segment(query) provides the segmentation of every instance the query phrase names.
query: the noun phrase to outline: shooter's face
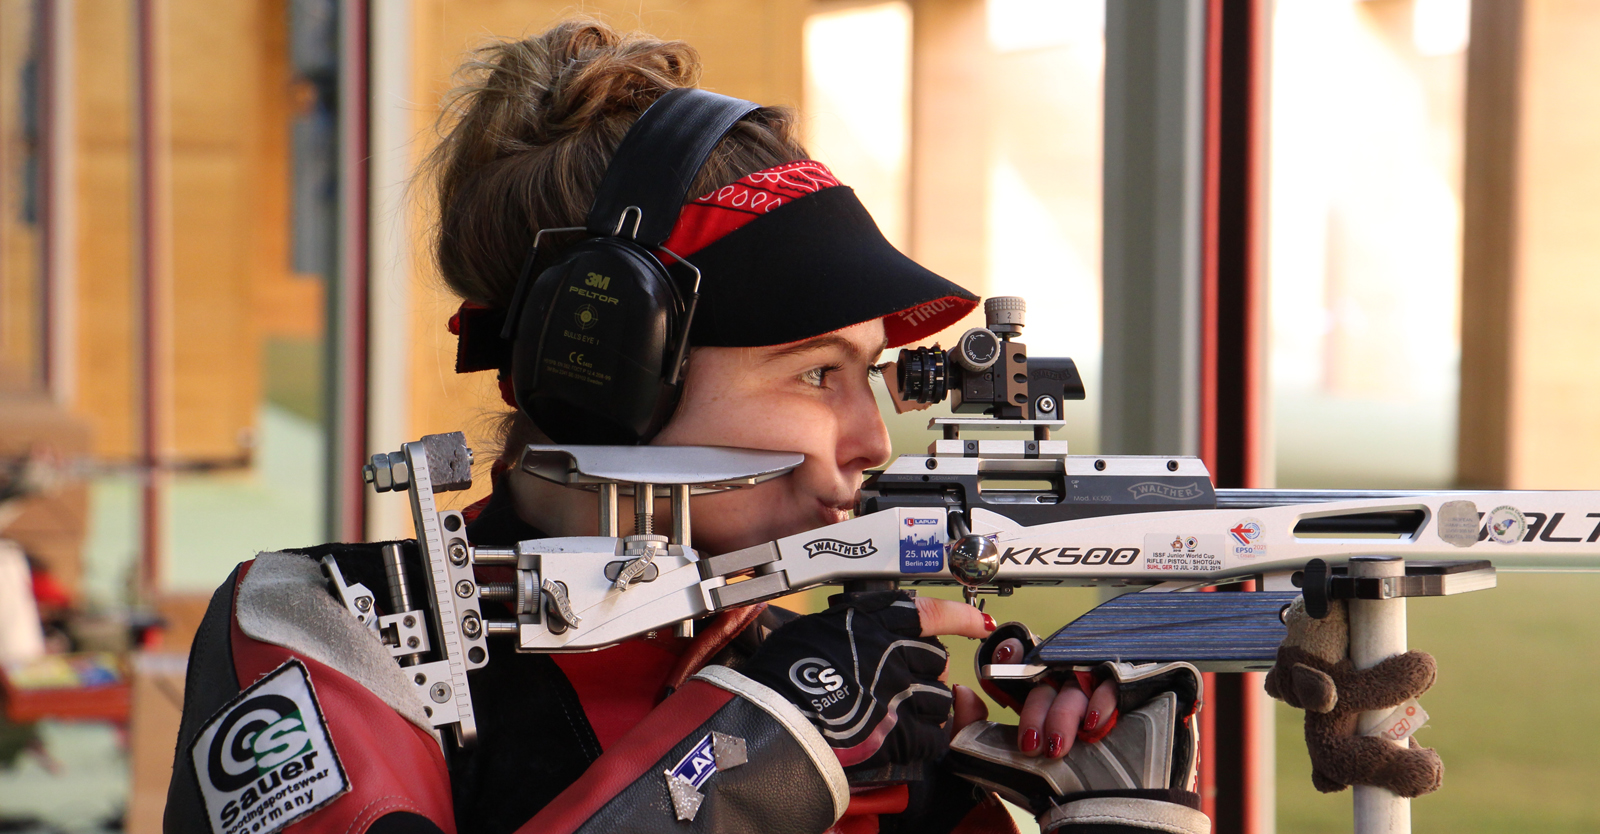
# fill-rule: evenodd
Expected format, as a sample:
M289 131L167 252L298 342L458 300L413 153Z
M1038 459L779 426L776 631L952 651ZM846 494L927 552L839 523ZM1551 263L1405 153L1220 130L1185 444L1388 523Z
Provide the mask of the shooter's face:
M751 488L693 499L692 537L694 546L704 552L721 554L847 519L854 506L863 471L886 463L890 453L889 439L870 385L872 366L886 345L883 323L876 319L794 344L757 348L700 348L694 351L678 412L654 442L660 445L716 445L803 453L806 460L789 475Z

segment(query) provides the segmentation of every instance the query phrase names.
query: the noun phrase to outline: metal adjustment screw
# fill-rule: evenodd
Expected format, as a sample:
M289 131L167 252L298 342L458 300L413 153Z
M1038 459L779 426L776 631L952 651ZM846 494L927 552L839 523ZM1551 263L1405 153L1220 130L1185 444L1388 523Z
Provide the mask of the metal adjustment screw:
M449 684L445 682L438 682L431 687L429 693L431 699L437 703L445 703L451 696L451 688Z
M931 470L936 469L938 465L937 459L930 457L925 462L925 467Z
M462 566L466 564L467 558L467 550L464 544L459 541L453 541L449 548L449 558L452 563L457 566Z
M462 621L462 633L467 637L471 639L477 638L482 633L482 624L479 618L469 613Z
M1174 460L1169 460L1166 466L1169 471L1177 471L1179 467L1178 461Z
M402 621L406 628L413 628L416 624L416 619L414 615L406 614Z
M420 640L415 636L407 638L407 647L414 649L419 648L420 644Z
M1094 466L1097 471L1104 471L1107 467L1106 462L1102 459L1096 459Z
M376 467L371 464L365 464L362 469L362 476L365 483L370 485L375 482L377 473Z
M1053 397L1045 395L1037 399L1035 405L1035 410L1044 413L1052 413L1056 411L1056 403Z
M462 580L456 584L455 589L458 596L462 598L469 598L473 595L475 588L474 584L468 580Z
M354 604L357 609L364 613L371 610L373 603L372 598L365 596L360 596L355 599Z

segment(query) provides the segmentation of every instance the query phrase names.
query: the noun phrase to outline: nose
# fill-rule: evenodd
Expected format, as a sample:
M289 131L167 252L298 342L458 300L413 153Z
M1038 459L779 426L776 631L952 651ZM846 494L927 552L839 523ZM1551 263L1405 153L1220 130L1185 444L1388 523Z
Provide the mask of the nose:
M854 476L867 469L880 466L887 462L892 451L888 432L870 385L865 382L853 389L853 394L842 406L842 412L839 416L839 434L837 441L836 457L840 469L848 471Z

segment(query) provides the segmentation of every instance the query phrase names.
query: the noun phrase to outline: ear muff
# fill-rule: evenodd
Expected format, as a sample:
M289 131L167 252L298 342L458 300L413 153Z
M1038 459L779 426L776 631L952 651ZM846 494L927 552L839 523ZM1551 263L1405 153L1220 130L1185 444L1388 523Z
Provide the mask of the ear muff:
M555 443L632 445L648 442L670 418L679 394L689 332L698 295L698 271L687 267L694 277L680 285L654 254L672 232L694 179L717 144L738 121L758 107L752 103L686 87L670 91L648 107L621 141L602 179L584 227L590 237L564 249L556 263L532 278L530 274L538 258L538 241L524 266L502 336L512 339L510 375L517 405ZM540 232L577 231L581 229L547 229Z
M656 258L637 244L621 238L592 238L567 250L561 260L541 273L530 292L517 331L538 338L518 338L512 353L512 374L516 400L547 436L557 443L638 444L651 438L671 415L679 393L677 347L683 336L684 303L674 281Z

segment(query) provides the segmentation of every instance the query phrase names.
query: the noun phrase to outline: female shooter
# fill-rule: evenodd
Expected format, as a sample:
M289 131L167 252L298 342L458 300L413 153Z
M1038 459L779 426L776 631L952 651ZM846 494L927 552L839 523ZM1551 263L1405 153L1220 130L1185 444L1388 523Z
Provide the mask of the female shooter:
M656 632L589 655L500 654L471 680L480 736L475 748L444 754L389 655L329 599L314 560L333 555L346 574L360 575L378 562L377 545L328 545L247 562L217 593L193 648L166 830L264 834L279 830L417 832L764 830L769 832L1007 830L1011 823L994 798L945 766L948 737L986 714L975 692L944 687L946 658L938 636L988 637L995 622L966 604L889 591L838 595L825 612L797 618L757 605L698 623L692 639ZM554 339L625 351L601 335L623 296L600 271L587 274L589 305L556 337L548 326L560 304L542 276L573 267L569 247L613 245L544 231L594 225L612 170L638 165L640 178L674 162L668 150L619 151L644 113L696 83L700 67L691 48L573 20L533 38L487 46L468 67L442 142L430 160L438 187L437 261L446 283L467 302L453 324L462 340L457 370L497 370L509 413L492 496L468 513L473 544L504 547L526 539L594 534L596 519L591 498L523 474L508 465L525 443L550 441L730 446L804 453L793 473L754 488L694 499L693 547L705 554L729 552L848 518L864 471L887 461L891 449L869 383L882 350L932 336L973 309L976 297L895 252L848 190L796 143L792 116L779 108L753 108L730 124L686 185L688 200L658 246L664 266L685 258L701 275L695 302L679 268L657 290L678 306L661 329L634 332L665 357L631 399L583 402L558 389L588 367L580 351ZM1083 732L1092 740L1115 708L1117 692L1109 681L1091 689L1043 687L1026 696L1020 755L1060 760ZM1187 783L1158 793L1159 815L1093 822L1093 831L1204 830ZM627 216L600 237L644 239L657 215ZM674 339L690 348L679 366Z

